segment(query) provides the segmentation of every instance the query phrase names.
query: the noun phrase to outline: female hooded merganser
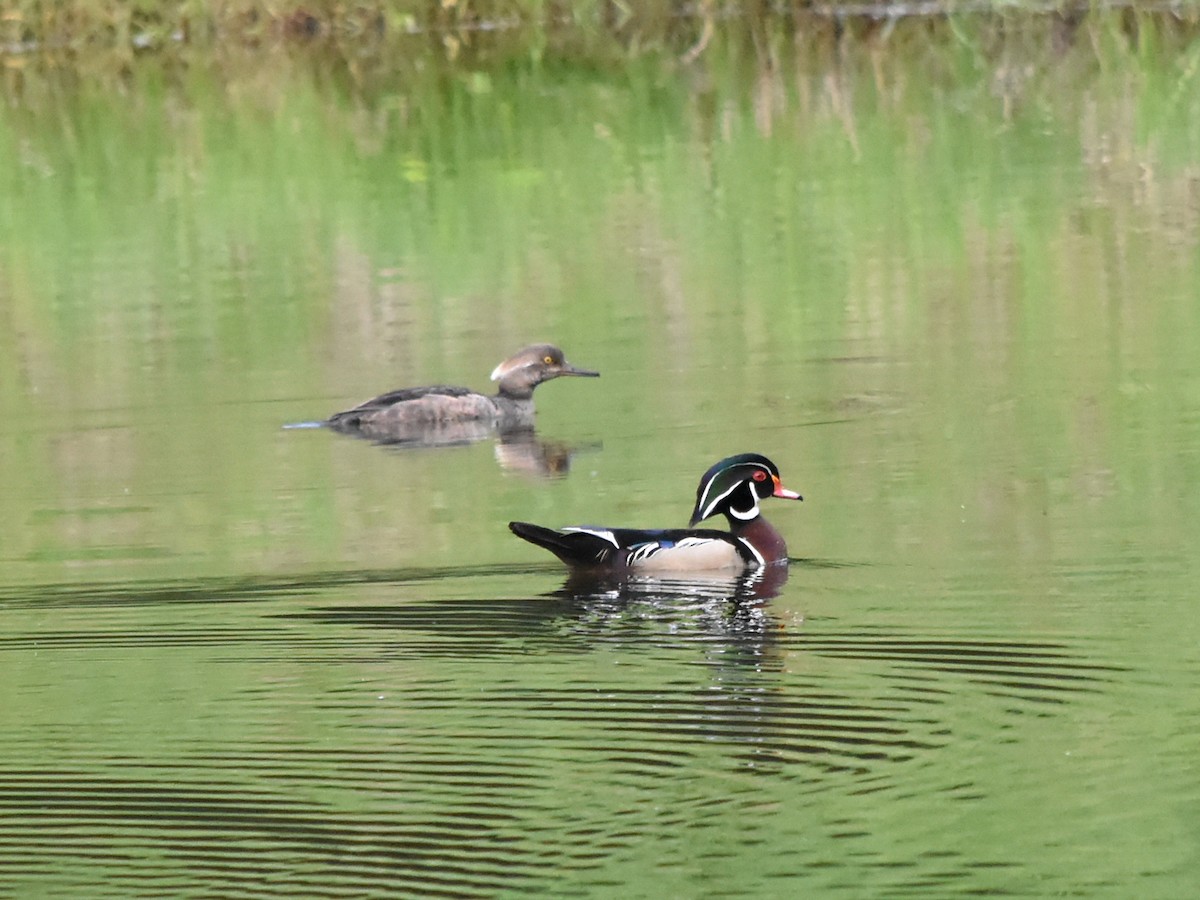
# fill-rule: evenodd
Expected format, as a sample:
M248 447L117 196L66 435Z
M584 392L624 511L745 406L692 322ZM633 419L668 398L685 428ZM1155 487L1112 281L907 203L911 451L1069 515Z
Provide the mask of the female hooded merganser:
M502 432L532 427L534 419L533 390L542 382L562 376L599 377L599 372L577 368L568 363L560 349L548 344L536 344L524 348L497 366L490 375L491 381L498 381L498 394L490 396L461 387L441 385L400 389L377 396L351 409L336 413L323 423L340 432L355 434L381 441L422 440L429 432L464 427L494 429Z
M750 453L725 458L709 469L701 479L688 529L648 530L578 526L556 530L522 522L509 522L509 527L517 536L549 550L570 567L580 569L610 569L644 572L673 572L757 567L787 561L786 543L777 530L760 514L759 501L768 497L802 500L800 495L783 487L776 465L764 456ZM730 532L693 528L696 524L720 512L729 520Z

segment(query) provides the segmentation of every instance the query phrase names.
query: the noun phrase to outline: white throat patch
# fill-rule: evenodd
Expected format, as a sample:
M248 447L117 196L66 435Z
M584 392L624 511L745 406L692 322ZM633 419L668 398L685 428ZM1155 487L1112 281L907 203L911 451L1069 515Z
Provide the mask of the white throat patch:
M731 507L729 509L729 514L738 519L744 521L748 521L753 519L760 515L760 510L756 501L755 504L748 510L741 510Z

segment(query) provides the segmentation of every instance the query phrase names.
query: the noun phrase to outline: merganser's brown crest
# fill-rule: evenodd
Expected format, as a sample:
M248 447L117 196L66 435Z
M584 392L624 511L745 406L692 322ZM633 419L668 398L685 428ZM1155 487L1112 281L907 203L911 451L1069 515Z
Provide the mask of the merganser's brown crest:
M508 431L532 427L534 420L533 390L541 383L562 376L599 377L599 372L578 368L568 363L561 349L549 344L536 344L524 348L497 366L490 379L498 382L498 394L490 396L462 387L442 385L400 389L380 395L329 417L324 424L335 430L381 441L400 442L440 438L439 443L449 443L460 430L466 440L476 439L488 430Z
M690 526L720 512L725 515L730 525L730 531L697 528L649 530L576 526L557 530L522 522L509 522L509 528L518 536L550 551L570 567L581 569L609 569L652 573L743 569L787 562L787 547L783 536L760 514L759 501L768 497L802 500L800 495L783 487L776 464L760 454L743 454L723 459L708 470L699 483Z

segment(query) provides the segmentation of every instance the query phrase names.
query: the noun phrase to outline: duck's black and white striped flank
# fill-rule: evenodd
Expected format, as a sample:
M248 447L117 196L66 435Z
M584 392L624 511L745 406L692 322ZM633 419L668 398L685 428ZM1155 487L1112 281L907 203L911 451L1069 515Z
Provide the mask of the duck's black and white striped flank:
M707 471L700 481L690 522L693 526L713 515L723 512L730 524L729 532L712 529L644 529L574 526L555 530L526 522L511 522L509 528L518 536L548 550L572 568L632 570L643 572L674 572L757 567L787 561L786 543L777 530L760 514L759 501L771 496L786 499L803 499L782 485L776 465L760 454L743 454L722 460Z

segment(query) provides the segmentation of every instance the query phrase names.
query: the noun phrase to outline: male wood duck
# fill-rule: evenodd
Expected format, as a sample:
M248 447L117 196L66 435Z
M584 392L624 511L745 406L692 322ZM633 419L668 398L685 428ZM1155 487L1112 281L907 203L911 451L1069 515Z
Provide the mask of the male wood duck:
M496 429L502 432L532 427L534 420L533 390L541 383L562 376L599 377L599 372L578 368L568 363L561 349L549 344L535 344L524 348L498 365L491 374L491 380L498 382L498 394L490 396L462 387L442 385L398 389L370 399L353 408L330 416L324 424L335 430L383 441L422 441L435 432L449 432L451 437L459 431L469 432L479 440L478 430Z
M573 569L606 569L643 572L680 572L755 568L787 561L785 538L760 514L759 501L768 497L803 500L799 494L783 487L776 464L760 454L748 453L727 458L715 464L701 477L688 529L649 530L579 526L555 530L524 522L509 522L509 527L516 535L550 551ZM729 520L730 530L696 529L695 525L720 512Z

